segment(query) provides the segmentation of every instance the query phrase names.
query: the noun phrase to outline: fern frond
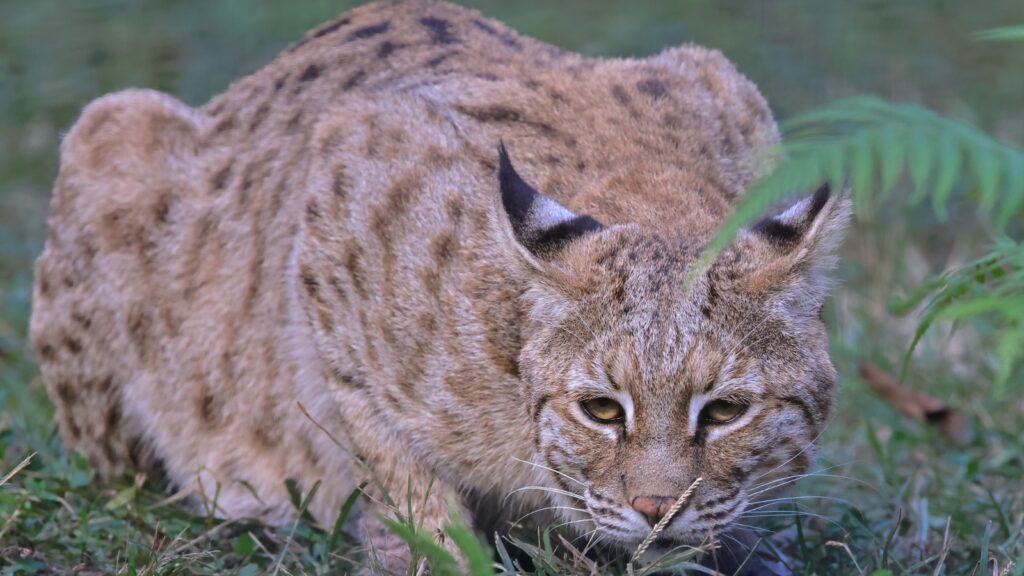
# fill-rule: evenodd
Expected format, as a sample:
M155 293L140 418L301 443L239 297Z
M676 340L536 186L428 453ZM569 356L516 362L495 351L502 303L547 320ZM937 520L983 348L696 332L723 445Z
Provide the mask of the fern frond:
M810 190L827 180L838 190L848 179L857 213L865 217L878 202L889 197L902 175L907 173L914 189L913 201L929 197L936 216L941 219L947 218L948 205L955 193L972 191L977 194L979 211L995 217L995 224L1001 231L1017 216L1024 201L1024 151L995 140L967 123L944 117L914 104L892 104L873 97L861 97L836 102L783 123L785 145L766 152L778 165L773 172L753 185L706 249L700 263L707 265L742 227L770 206ZM972 183L971 187L957 186L962 183Z
M690 272L691 280L704 271L736 233L769 207L828 182L837 190L848 185L856 212L863 218L889 197L905 173L913 190L909 201L916 204L928 198L936 218L946 220L951 199L960 195L976 203L979 213L991 218L996 232L1004 232L1013 221L1024 215L1024 150L996 140L970 125L913 104L892 104L871 96L839 101L783 123L784 145L766 152L776 169L753 185L720 228ZM894 308L906 312L928 299L915 336L905 356L903 371L924 334L935 321L968 319L990 314L999 318L1002 340L995 354L998 364L994 390L1001 394L1017 362L1024 358L1016 344L1024 343L1024 273L1024 247L1008 239L983 258L956 271L928 280L909 300L895 303Z
M1019 346L1014 350L1012 343L1024 344L1024 245L1010 240L1003 240L994 247L989 254L950 273L932 278L909 299L894 303L893 308L898 312L906 312L930 296L923 312L913 339L903 358L902 372L905 376L911 357L921 339L936 320L960 321L985 316L993 317L1000 325L1000 343L996 352L997 367L992 394L1001 398L1015 365L1023 357Z
M1015 41L1024 40L1024 25L1017 25L983 30L975 33L974 37L980 40L997 41Z

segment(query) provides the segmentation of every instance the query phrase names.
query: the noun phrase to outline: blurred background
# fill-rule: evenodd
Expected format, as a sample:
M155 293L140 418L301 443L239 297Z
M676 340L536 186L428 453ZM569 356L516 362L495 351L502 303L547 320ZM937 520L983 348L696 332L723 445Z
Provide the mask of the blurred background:
M949 219L938 221L930 209L893 201L857 221L845 249L836 296L825 311L841 383L840 412L822 440L820 473L796 491L833 498L794 503L794 514L774 519L773 538L803 565L845 574L887 569L894 573L938 573L939 557L947 573L968 573L990 557L1000 571L1024 554L1020 533L1024 518L1024 386L1016 374L1005 397L997 400L989 393L996 342L984 321L961 327L941 324L927 334L910 365L906 386L927 392L962 413L969 438L957 444L926 424L910 420L868 390L856 369L865 358L896 375L919 318L892 314L889 302L911 292L923 279L981 256L994 237L991 226L966 202L954 199ZM0 475L33 450L41 454L28 470L40 473L62 457L32 356L25 341L33 262L43 243L49 192L56 173L59 141L85 104L102 94L128 87L156 88L199 106L235 79L254 71L310 28L357 4L338 0L275 1L271 0L0 0L0 408ZM689 41L720 50L757 84L781 121L841 98L869 94L888 100L914 102L974 125L999 140L1019 146L1024 142L1024 43L981 42L973 35L980 30L1024 22L1024 1L903 0L643 1L462 1L530 36L591 56L643 56ZM16 524L0 529L0 547L25 544L27 531ZM75 550L97 562L106 552Z

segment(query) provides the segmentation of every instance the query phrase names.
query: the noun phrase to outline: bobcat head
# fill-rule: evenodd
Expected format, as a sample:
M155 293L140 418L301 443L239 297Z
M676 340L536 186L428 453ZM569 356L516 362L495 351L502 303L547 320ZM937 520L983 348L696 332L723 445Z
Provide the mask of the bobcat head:
M605 539L624 547L638 544L698 476L704 480L661 534L668 542L693 543L726 528L750 506L810 468L814 442L830 415L836 376L827 353L827 336L819 313L829 285L827 277L849 213L848 202L823 186L808 198L742 232L688 291L683 289L687 271L708 238L670 237L633 224L605 226L589 216L575 214L530 186L518 173L503 146L500 151L499 178L506 244L526 276L527 321L520 367L536 426L534 462L556 487L553 498L566 520L582 530L598 529Z

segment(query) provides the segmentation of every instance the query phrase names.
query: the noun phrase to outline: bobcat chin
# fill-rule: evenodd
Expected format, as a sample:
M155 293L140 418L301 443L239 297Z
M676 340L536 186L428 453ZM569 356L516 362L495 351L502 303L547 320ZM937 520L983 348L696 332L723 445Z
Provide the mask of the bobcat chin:
M64 441L106 476L161 463L174 485L217 493L217 514L282 524L295 514L283 481L291 477L303 492L322 482L309 511L328 526L351 491L366 482L354 526L384 572L405 572L410 552L380 521L411 510L426 530L439 532L450 519L450 501L470 524L547 509L548 518L621 549L634 549L698 476L704 479L661 534L660 544L696 543L728 529L750 504L810 467L814 442L831 412L835 377L819 312L849 208L825 187L741 233L709 269L683 290L689 267L746 188L771 167L762 151L778 142L776 125L759 91L719 53L692 46L673 48L646 59L589 59L525 37L468 9L441 3L412 1L364 5L311 32L263 68L198 109L147 89L123 91L91 102L62 143L46 246L36 265L31 334ZM486 501L503 505L474 515Z

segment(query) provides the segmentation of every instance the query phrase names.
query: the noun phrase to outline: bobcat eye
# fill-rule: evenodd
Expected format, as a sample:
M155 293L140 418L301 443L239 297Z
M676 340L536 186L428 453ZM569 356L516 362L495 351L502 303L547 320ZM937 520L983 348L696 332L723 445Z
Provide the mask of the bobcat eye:
M700 419L702 423L715 425L728 423L734 420L743 414L748 409L746 405L724 400L716 400L705 405L701 413Z
M580 404L586 414L596 422L604 424L618 422L624 419L625 414L621 405L613 399L605 397L599 397L581 401Z

